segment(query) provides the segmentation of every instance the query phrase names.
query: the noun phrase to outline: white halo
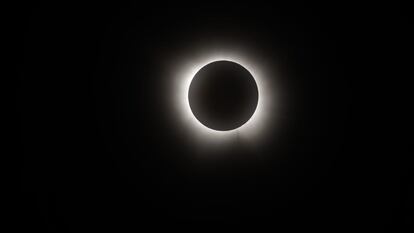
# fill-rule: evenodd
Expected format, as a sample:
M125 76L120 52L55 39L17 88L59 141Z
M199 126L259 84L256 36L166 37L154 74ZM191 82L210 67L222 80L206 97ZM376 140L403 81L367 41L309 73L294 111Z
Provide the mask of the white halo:
M256 63L239 54L233 53L218 52L210 51L208 55L193 57L189 62L185 62L175 74L174 85L174 104L184 127L188 130L192 138L196 137L204 141L217 142L222 144L229 140L240 139L254 139L261 135L271 123L268 119L274 117L270 116L274 111L271 109L275 106L274 101L271 78L264 71L263 67ZM242 66L249 71L254 78L258 89L259 98L255 112L248 121L241 126L235 129L226 131L220 131L209 128L202 124L194 115L190 107L188 96L189 88L192 80L196 73L204 66L213 62L222 60L227 61L234 62Z

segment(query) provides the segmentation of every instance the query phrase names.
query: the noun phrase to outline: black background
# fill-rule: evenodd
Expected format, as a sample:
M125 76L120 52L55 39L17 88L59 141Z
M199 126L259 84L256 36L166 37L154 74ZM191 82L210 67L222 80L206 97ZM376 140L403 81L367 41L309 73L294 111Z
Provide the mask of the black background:
M318 228L333 231L348 229L399 231L412 224L413 196L412 178L408 173L410 164L403 160L409 155L390 145L388 116L395 112L385 93L389 82L402 73L398 68L401 64L404 17L397 4L349 4L281 3L256 6L240 3L204 6L194 2L179 6L142 6L138 3L82 5L35 5L23 7L19 12L16 26L19 82L17 93L17 108L20 124L20 139L19 144L21 184L17 209L18 229L52 232L139 230L147 226L164 227L179 223L197 223L201 227L216 223L229 223L235 226L271 224L274 229ZM285 92L290 96L286 102L288 123L281 132L270 132L263 146L256 150L233 149L215 155L224 159L212 160L195 159L197 148L191 145L192 141L176 135L176 128L161 88L165 79L161 67L167 57L189 44L205 39L205 35L219 39L248 41L250 46L274 55L276 65L283 68Z

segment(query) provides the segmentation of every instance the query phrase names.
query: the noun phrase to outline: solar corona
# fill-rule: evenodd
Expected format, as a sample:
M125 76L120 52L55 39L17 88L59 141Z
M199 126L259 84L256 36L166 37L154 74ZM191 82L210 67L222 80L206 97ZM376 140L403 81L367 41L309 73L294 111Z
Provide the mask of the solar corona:
M216 52L212 51L204 54L183 59L174 73L174 83L172 92L173 103L184 128L191 135L204 140L217 141L221 142L235 138L248 139L252 141L257 140L273 122L271 121L275 99L271 74L260 64L253 58L236 52ZM195 100L196 93L204 89L209 89L204 87L197 87L194 81L203 78L208 79L206 68L221 64L224 66L218 69L217 75L210 75L210 79L223 79L229 76L220 71L229 72L233 69L238 69L242 77L246 83L239 84L239 89L243 89L243 84L248 86L248 94L244 93L241 97L236 95L229 98L231 100L219 107L214 106L214 102L207 103L214 107L210 110L210 114L215 116L206 116L203 120L202 111L203 106L196 106L204 102ZM226 82L222 87L214 89L211 93L223 92L227 95L225 86L227 86L227 90L232 90L231 82ZM239 100L244 101L245 105L241 104L240 109L235 109L241 114L230 114L234 104ZM231 65L225 68L225 64ZM234 121L234 117L240 117ZM215 103L222 104L221 101Z

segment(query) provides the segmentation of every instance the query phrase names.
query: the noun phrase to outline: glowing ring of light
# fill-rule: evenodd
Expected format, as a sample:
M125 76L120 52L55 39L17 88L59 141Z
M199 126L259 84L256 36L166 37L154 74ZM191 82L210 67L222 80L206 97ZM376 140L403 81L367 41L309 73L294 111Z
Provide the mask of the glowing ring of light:
M261 65L254 62L234 53L218 53L210 52L210 56L203 56L194 58L182 65L175 76L175 104L184 126L190 130L192 135L215 141L221 141L235 137L248 138L252 138L262 133L269 124L269 120L272 111L269 109L275 105L270 103L275 100L272 96L272 84L270 79L265 77L267 75ZM223 60L237 63L249 71L254 78L258 89L259 96L257 106L255 111L248 121L236 129L225 131L220 131L209 128L202 124L193 114L189 103L188 94L191 82L194 77L199 70L206 65L216 61L223 61Z

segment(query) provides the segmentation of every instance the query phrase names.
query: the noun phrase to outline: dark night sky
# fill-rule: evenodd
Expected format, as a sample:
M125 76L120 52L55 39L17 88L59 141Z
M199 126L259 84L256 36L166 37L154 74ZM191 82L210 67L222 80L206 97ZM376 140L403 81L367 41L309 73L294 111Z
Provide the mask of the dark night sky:
M295 3L256 6L244 4L203 7L144 7L137 3L113 5L31 5L20 11L16 36L19 43L17 105L20 138L18 151L21 156L20 172L21 176L18 210L18 228L51 232L139 230L146 226L167 226L178 223L194 223L198 224L231 223L237 225L270 223L275 230L321 228L335 232L339 229L360 229L398 232L413 223L413 187L407 163L400 150L393 147L386 138L389 128L384 118L392 114L385 111L392 104L382 96L387 81L400 74L398 69L401 53L403 16L397 5L364 5ZM220 152L205 151L223 159L205 160L196 158L197 149L191 141L177 135L170 107L165 101L163 64L182 49L188 54L197 44L201 45L212 38L216 41L247 41L249 45L270 55L267 62L281 68L285 91L290 97L285 103L288 122L279 132L270 131L264 144L259 148L244 151L243 146Z

